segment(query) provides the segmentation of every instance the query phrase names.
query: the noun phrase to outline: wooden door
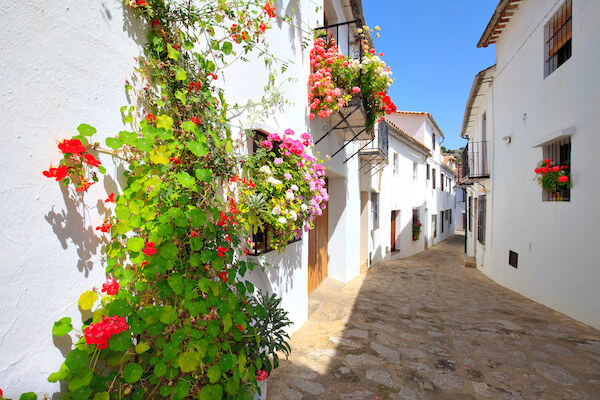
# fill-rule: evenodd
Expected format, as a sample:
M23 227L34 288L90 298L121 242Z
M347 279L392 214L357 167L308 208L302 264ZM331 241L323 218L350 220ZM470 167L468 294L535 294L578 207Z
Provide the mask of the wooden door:
M396 222L397 210L396 212L395 210L391 212L391 222L390 220L391 226L391 247L390 247L392 252L396 250Z
M321 216L315 218L314 223L315 227L309 233L308 276L308 292L309 294L318 287L321 282L327 277L328 269L328 208L325 208Z

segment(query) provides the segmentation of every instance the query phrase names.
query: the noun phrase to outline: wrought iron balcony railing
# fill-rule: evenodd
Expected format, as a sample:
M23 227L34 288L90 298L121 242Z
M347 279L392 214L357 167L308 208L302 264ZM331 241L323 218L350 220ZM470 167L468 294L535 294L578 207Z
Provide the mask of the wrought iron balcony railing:
M467 182L470 180L489 178L490 175L488 161L488 145L489 141L480 141L476 142L469 142L462 152L461 178L461 182Z

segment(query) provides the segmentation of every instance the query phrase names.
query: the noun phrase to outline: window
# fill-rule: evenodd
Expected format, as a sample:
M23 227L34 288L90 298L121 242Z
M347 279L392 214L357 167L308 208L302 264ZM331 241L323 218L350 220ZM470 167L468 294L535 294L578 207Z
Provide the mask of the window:
M518 253L515 252L511 250L509 250L509 262L508 260L509 265L515 268L516 270L518 267Z
M552 142L543 147L543 159L551 159L555 165L562 166L567 166L568 170L571 166L571 141L569 136ZM543 189L542 190L542 201L570 201L570 188L565 188L554 195Z
M399 157L398 153L394 153L393 158L393 175L394 177L398 177L399 173Z
M441 211L441 232L443 235L444 231L444 223L446 216L446 211Z
M421 231L421 224L420 220L419 209L417 209L413 208L412 223L412 229L413 233L412 236L412 240L415 241L419 239Z
M432 168L432 188L435 189L436 187L436 169Z
M477 230L477 234L478 240L481 244L485 244L485 240L486 218L486 195L480 195L478 198L478 207Z
M572 35L572 0L566 0L559 8L546 24L544 30L545 47L544 50L544 79L548 76L563 64L571 57L572 47L571 43Z
M426 176L427 180L430 180L430 166L431 165L427 164L426 169Z
M435 238L437 237L437 215L432 215L432 237Z
M375 230L379 228L379 193L371 192L371 208L373 225L372 229Z
M435 150L436 142L436 137L435 133L432 133L432 150Z
M416 181L417 179L417 175L418 171L417 168L418 164L415 162L413 162L413 181Z
M444 173L440 173L440 187L441 191L444 191L445 182L445 178L443 174Z
M468 218L468 227L470 232L472 232L472 228L473 206L473 198L472 196L468 198L468 204L467 208Z
M452 224L452 209L449 209L449 224Z

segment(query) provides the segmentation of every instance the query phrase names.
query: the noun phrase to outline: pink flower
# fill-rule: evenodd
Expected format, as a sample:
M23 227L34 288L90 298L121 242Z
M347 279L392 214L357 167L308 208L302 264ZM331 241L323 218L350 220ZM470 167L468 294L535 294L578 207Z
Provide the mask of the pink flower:
M272 149L273 147L272 143L268 140L264 140L260 142L261 147L265 148Z
M268 373L264 370L258 370L256 373L256 380L259 381L263 381L268 377Z
M283 159L281 158L276 158L274 161L275 164L277 165L281 165L283 163Z
M271 133L273 134L269 134L267 138L268 140L276 142L281 142L282 140L278 133Z
M361 89L360 88L355 86L355 87L352 88L352 92L356 94L360 93L361 91Z
M293 136L295 134L294 131L288 128L288 130L287 128L284 132L285 135L287 135Z
M292 179L292 175L289 173L285 173L284 176L288 181Z

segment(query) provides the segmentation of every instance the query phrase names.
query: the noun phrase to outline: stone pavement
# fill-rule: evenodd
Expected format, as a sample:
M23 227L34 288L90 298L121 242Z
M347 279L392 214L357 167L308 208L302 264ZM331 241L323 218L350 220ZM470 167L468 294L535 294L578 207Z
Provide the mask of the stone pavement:
M269 378L269 399L337 399L348 400L371 399L411 400L420 399L556 399L575 400L600 399L600 332L521 296L494 283L477 270L463 268L463 236L455 236L411 258L380 263L347 284L328 279L310 297L310 320L292 336L292 354Z

